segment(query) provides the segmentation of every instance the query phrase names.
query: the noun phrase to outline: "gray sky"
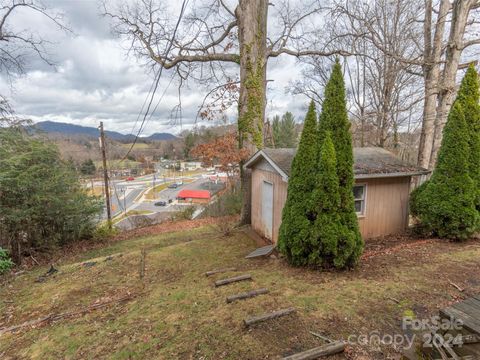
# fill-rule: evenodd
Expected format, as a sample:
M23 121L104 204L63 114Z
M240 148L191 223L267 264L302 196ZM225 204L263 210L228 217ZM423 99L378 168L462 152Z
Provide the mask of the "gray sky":
M124 44L110 32L109 20L99 16L98 4L97 0L58 0L49 2L64 13L65 19L75 34L66 34L61 32L47 19L31 12L19 11L10 19L10 26L18 30L31 29L54 43L47 49L58 66L50 67L33 57L29 60L27 74L17 79L11 88L5 78L0 78L0 91L12 100L13 106L18 114L38 121L46 120L72 123L87 126L97 126L99 121L103 120L107 129L127 133L132 132L133 127L152 82L153 75L138 63L133 56L128 57ZM194 86L183 90L182 103L182 120L173 125L170 116L171 110L178 102L175 83L166 90L170 77L170 72L164 71L158 92L159 96L165 91L165 95L153 117L148 123L142 135L148 135L155 132L169 132L176 133L193 126L196 114L205 94L205 90ZM295 113L298 122L302 117L309 101L303 96L286 95L285 90L290 80L300 79L300 70L294 59L286 57L270 60L267 78L275 81L269 83L267 101L267 115L270 116L288 111ZM230 124L236 121L236 109L232 108L227 114ZM200 124L216 124L211 121Z

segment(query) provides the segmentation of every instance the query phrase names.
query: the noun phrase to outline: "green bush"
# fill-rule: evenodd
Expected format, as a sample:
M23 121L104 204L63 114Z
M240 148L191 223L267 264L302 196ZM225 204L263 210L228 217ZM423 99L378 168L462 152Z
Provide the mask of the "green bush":
M10 270L14 265L14 264L6 250L0 247L0 275Z
M231 216L240 214L242 206L242 195L239 184L237 184L220 195L218 197L215 202L206 205L205 209L202 214L202 217L216 217Z
M185 208L175 213L173 217L173 220L191 220L196 208L194 207L196 206L186 206Z
M20 261L22 252L32 249L47 249L92 236L100 213L103 207L101 201L97 198L88 196L79 182L79 178L71 164L62 160L56 146L44 139L30 136L21 128L0 128L0 187L1 191L0 202L0 234L6 234L6 242L10 244L15 251L10 254L15 261Z
M118 233L118 228L117 230L114 226L110 228L106 222L102 223L96 227L93 233L93 238L96 240L103 241L108 239L114 236Z
M457 240L465 239L473 235L478 228L480 221L480 216L475 207L476 195L477 190L472 179L469 174L469 151L468 132L464 114L460 102L455 102L449 114L444 133L436 167L430 180L414 191L411 197L411 213L419 220L421 228L425 231L437 236Z

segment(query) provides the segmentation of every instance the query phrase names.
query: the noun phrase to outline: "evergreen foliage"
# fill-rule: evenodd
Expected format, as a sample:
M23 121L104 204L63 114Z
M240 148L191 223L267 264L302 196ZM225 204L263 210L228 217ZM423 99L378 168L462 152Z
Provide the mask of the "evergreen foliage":
M267 144L272 147L279 148L278 144L280 144L281 133L280 116L278 115L276 115L273 117L272 126L273 144Z
M290 148L294 148L297 143L297 133L295 127L295 122L293 114L290 112L286 112L282 117L280 124L280 132L279 145L275 147Z
M337 174L339 182L339 191L340 201L339 212L341 223L348 231L343 234L342 238L338 243L338 247L337 251L338 255L335 266L340 267L349 267L356 264L363 250L363 241L359 230L357 217L354 206L353 186L354 182L353 164L354 164L352 139L350 131L350 124L347 111L345 85L340 64L338 58L332 70L331 76L326 86L319 123L319 146L322 146L327 132L331 132L337 160Z
M11 254L15 261L19 261L22 251L27 251L31 248L44 249L57 245L62 245L91 235L95 227L95 221L103 207L98 199L87 196L80 184L77 175L70 165L62 160L56 147L51 143L29 136L20 128L0 128L0 234L7 237L6 241L10 246Z
M14 265L14 264L6 250L0 247L0 275L6 272L11 269Z
M323 267L331 267L343 263L336 260L338 256L343 256L337 252L338 242L347 231L341 224L339 210L340 201L339 188L339 183L337 173L337 164L334 146L331 137L330 132L327 131L319 153L319 160L316 187L312 194L314 207L315 219L312 228L308 253L308 264Z
M468 134L469 155L468 162L470 176L473 180L476 191L476 207L480 212L480 104L479 106L480 96L478 75L473 64L469 66L469 67L463 79L456 99L460 104L464 113Z
M445 127L441 146L436 167L430 180L413 193L411 199L411 211L419 220L424 231L442 237L457 240L467 239L478 229L480 218L479 213L475 208L477 190L470 175L469 137L468 128L462 108L461 101L456 101L452 107Z
M294 148L297 144L297 133L295 121L293 114L291 112L287 112L280 118L278 115L274 116L272 123L273 143L268 145L274 145L275 148Z
M312 100L305 118L303 131L295 158L293 160L289 179L287 199L282 214L282 222L279 232L278 246L281 252L286 255L288 260L294 265L306 265L308 262L311 231L313 202L312 195L317 179L317 150L318 141L317 124L315 106Z
M96 171L96 167L92 159L88 159L83 162L80 167L80 173L83 175L94 175Z

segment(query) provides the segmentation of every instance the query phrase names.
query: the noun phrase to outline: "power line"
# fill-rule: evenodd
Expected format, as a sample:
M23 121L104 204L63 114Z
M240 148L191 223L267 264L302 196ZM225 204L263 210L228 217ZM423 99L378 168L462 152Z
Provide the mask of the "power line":
M164 67L162 65L154 82L155 85L151 94L146 111L145 112L139 129L132 144L128 151L122 160L122 161L126 159L135 145L139 136L141 133L145 124L146 120L155 96L163 71ZM171 49L182 18L183 18L184 13L188 0L183 0L181 9L175 28L164 55L162 59L166 59Z

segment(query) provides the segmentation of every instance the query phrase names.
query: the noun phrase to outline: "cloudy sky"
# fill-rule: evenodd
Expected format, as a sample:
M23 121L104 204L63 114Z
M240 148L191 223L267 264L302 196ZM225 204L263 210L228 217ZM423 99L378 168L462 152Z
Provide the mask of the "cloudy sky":
M99 121L104 121L106 129L127 133L136 132L134 126L153 79L152 73L138 62L132 55L128 56L124 43L111 32L109 19L100 16L98 0L50 0L46 3L55 10L64 14L64 20L73 31L73 34L62 32L45 17L28 11L18 10L10 19L9 26L17 30L33 31L53 43L48 48L51 57L57 65L53 68L33 57L29 57L26 74L14 80L12 85L4 77L0 78L0 92L10 98L16 112L35 121L54 121L72 123L87 126L98 126ZM170 78L169 72L164 72L159 88L158 94L166 93L142 135L148 135L155 132L169 132L176 133L192 127L195 121L195 116L207 90L193 86L183 90L182 103L182 120L173 122L171 118L171 110L178 102L175 84L168 85ZM286 95L285 91L289 81L300 78L299 68L293 59L286 57L269 61L268 79L274 79L269 85L267 108L267 114L271 116L288 110L293 112L298 120L302 117L308 101L302 96ZM232 123L236 121L234 108L228 114L228 121ZM209 121L206 125L216 123Z

